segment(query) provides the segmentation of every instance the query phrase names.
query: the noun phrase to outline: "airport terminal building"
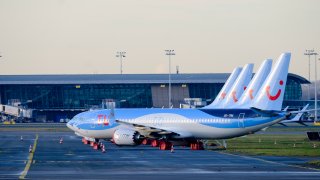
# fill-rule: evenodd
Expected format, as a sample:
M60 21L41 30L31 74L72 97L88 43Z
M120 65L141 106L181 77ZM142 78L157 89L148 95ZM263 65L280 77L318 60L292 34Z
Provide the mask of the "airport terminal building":
M33 121L42 122L51 121L58 122L62 119L70 119L77 113L88 110L91 108L101 106L102 102L111 100L117 103L117 107L126 108L137 108L168 107L168 74L93 74L91 75L0 75L0 97L2 117L8 115L7 111L13 106L18 108L17 114L21 117L26 117ZM182 104L186 104L186 100L193 98L201 98L197 105L202 106L213 101L230 74L228 73L211 73L209 74L172 74L172 103L175 108L179 108ZM297 74L289 74L286 86L285 99L283 106L297 107L298 108L304 105L301 100L302 94L302 90L301 85L310 82Z

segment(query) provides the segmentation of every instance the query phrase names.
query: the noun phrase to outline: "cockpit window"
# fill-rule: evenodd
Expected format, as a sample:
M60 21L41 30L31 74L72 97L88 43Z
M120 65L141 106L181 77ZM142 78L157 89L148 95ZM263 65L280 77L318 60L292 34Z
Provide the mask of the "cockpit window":
M84 121L84 118L80 116L76 116L72 118L72 120L77 121Z

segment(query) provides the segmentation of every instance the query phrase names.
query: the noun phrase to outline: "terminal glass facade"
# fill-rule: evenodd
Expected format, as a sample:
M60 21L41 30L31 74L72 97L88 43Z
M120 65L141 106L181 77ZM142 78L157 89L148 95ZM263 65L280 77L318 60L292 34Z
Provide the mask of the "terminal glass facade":
M7 104L9 100L18 99L25 107L33 109L88 109L93 106L101 105L103 99L113 99L119 102L122 107L134 108L137 107L152 107L151 89L149 84L122 84L118 85L100 84L96 85L91 85L2 85L1 90L2 104Z
M189 84L189 90L190 98L202 98L208 100L213 100L217 95L221 89L224 84L222 83L215 83L217 84L210 83L212 84L206 83L201 83L197 84Z
M294 79L288 78L287 80L286 87L285 91L284 100L301 100L302 95L302 91L301 84L297 81Z

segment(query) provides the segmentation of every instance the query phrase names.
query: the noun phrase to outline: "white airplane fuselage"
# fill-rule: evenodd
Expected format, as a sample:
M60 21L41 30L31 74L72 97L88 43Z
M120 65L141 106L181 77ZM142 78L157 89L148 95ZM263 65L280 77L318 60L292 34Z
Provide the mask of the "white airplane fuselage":
M118 129L136 129L138 132L140 128L144 128L144 131L140 131L150 133L154 129L159 131L163 129L167 132L175 132L170 138L177 139L185 138L208 139L227 139L253 133L271 125L277 123L285 118L285 113L272 116L263 116L250 109L234 109L230 110L220 109L114 109L115 118L110 118L111 110L98 110L81 113L74 117L67 125L72 130L85 137L100 139L111 139L114 133ZM146 131L145 127L150 127ZM148 134L141 134L147 136L147 135Z

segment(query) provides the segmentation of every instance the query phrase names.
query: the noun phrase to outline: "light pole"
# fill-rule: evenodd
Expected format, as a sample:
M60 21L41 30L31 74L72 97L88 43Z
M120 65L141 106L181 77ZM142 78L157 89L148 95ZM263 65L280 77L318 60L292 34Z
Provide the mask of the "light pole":
M169 89L168 87L169 91L168 89L169 93L169 100L168 98L169 103L168 104L170 109L172 105L171 94L171 56L174 55L175 55L175 54L174 50L165 50L166 54L169 58Z
M120 51L119 53L118 51L116 57L119 57L120 61L120 74L124 73L123 72L122 67L122 61L124 57L127 57L125 56L126 52L124 51Z
M309 67L309 72L308 77L309 83L311 81L310 78L310 56L312 55L311 52L312 54L314 50L306 50L306 53L303 54L308 56L308 61L309 59L308 63ZM308 86L308 100L310 100L310 83Z
M310 56L313 55L315 56L315 93L314 91L315 95L315 116L314 121L317 122L317 60L316 58L318 54L312 49L313 50L306 50L306 54L305 52L304 55L308 55L309 57L309 79L310 77Z
M315 59L315 118L314 122L317 122L317 55L319 55L315 52L314 51Z

